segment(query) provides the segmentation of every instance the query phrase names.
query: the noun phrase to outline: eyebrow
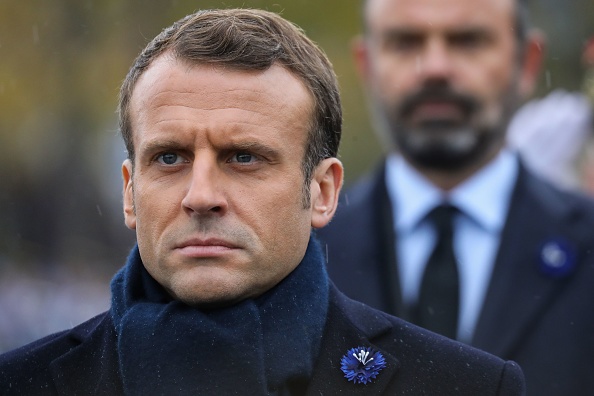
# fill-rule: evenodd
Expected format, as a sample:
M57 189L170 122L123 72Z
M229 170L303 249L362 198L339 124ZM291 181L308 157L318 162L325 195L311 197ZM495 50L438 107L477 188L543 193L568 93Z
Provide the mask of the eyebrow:
M426 36L427 34L426 29L414 27L410 27L391 27L380 33L380 36L388 39L402 37ZM447 30L442 33L446 36L453 36L469 34L477 34L487 36L491 36L492 34L491 30L481 25L472 25L457 27Z
M228 142L221 145L218 149L224 151L245 151L257 153L268 158L274 159L279 157L279 151L267 145L254 141L244 141L242 142ZM139 150L140 158L155 153L165 151L192 151L194 146L185 144L175 140L166 140L156 139L145 144Z
M273 148L268 145L263 144L259 142L251 141L247 141L243 142L231 142L223 145L222 149L226 151L242 151L253 152L264 156L265 157L272 159L278 158L280 154L277 150Z
M167 150L190 150L190 145L180 143L179 141L173 140L168 140L156 139L151 141L150 141L143 145L139 150L141 154L150 153Z
M465 26L453 29L446 34L449 36L467 35L469 34L478 35L482 36L489 37L493 36L493 31L487 27L483 26L475 25L468 25L470 26Z

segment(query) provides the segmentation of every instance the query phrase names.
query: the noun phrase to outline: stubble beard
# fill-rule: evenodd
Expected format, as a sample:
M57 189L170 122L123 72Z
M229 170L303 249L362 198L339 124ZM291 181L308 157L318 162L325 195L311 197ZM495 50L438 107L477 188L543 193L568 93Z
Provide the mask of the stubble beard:
M484 130L478 131L470 125L436 125L432 122L432 125L421 125L417 127L410 127L403 125L399 125L393 129L393 136L400 151L404 157L417 167L430 170L459 171L474 164L484 157L500 133L494 133Z
M483 161L503 144L508 123L519 102L519 96L512 84L503 92L499 101L499 106L487 108L481 101L473 96L455 93L447 87L427 87L405 98L396 105L380 105L386 131L391 142L407 161L417 168L436 171L458 172L475 166ZM420 104L429 100L442 100L456 105L464 116L462 120L432 118L414 124L410 120L410 114Z

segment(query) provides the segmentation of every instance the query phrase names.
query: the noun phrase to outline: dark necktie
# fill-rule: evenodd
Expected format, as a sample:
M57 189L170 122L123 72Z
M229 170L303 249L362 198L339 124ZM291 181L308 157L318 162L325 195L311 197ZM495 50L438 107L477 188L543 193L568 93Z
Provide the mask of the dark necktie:
M457 266L453 246L453 229L452 220L457 210L449 205L442 205L435 208L429 213L428 218L435 226L437 233L437 242L426 266L421 285L417 307L414 311L414 322L422 327L454 339L456 338L459 306L459 282Z

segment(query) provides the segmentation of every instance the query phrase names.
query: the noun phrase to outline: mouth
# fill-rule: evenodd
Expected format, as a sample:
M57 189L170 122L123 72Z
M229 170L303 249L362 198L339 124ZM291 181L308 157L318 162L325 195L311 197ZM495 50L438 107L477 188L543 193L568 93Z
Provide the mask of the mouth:
M466 113L462 107L454 103L445 101L428 101L426 102L422 102L415 106L410 113L410 121L414 124L421 124L427 122L438 120L454 123L459 123L463 122L466 116Z
M225 240L215 238L201 239L196 238L187 240L179 244L174 249L185 256L192 258L199 258L218 257L238 249L240 248L235 244Z
M477 99L469 95L458 93L446 88L426 88L409 96L401 103L399 111L401 119L413 125L435 124L434 123L454 125L468 122L469 118L478 110L479 106Z

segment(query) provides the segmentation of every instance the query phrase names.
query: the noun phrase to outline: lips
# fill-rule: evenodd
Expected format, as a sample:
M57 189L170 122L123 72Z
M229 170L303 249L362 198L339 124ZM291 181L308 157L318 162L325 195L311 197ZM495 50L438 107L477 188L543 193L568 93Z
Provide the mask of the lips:
M200 239L193 239L187 240L177 245L175 248L178 252L185 256L196 258L217 257L228 253L239 248L238 246L228 241L216 238Z
M236 248L237 246L230 242L220 239L216 238L212 238L204 239L195 238L183 242L176 246L176 248L183 248L193 246L221 246L229 248Z
M462 122L465 116L465 111L458 105L452 102L440 101L429 101L420 103L411 111L410 120L414 123L421 123L430 120L446 120L454 122Z
M424 88L406 97L401 104L398 112L402 120L407 120L413 123L420 123L437 121L441 121L459 123L466 119L479 108L479 102L472 96L456 92L446 87L424 87Z

